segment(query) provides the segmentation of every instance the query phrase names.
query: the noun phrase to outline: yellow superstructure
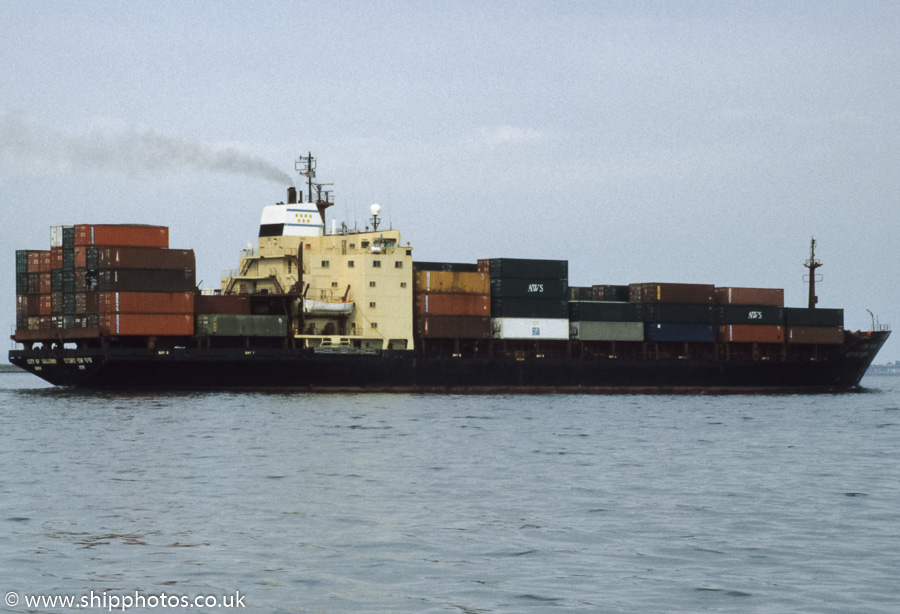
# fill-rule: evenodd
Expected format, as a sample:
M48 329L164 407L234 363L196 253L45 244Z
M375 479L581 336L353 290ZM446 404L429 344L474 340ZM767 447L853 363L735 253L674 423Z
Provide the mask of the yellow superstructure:
M238 268L222 277L222 293L268 294L283 295L289 308L296 342L303 347L370 350L393 349L398 350L413 349L413 270L412 247L403 244L399 230L347 231L324 234L324 217L314 203L288 203L264 208L257 250L250 248L243 251Z

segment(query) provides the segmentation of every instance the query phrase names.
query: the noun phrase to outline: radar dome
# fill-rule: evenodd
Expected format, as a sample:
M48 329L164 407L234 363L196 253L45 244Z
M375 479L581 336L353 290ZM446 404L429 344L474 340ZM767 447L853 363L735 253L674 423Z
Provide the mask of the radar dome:
M379 215L381 211L381 207L377 204L374 204L370 206L370 211L371 215L375 216Z

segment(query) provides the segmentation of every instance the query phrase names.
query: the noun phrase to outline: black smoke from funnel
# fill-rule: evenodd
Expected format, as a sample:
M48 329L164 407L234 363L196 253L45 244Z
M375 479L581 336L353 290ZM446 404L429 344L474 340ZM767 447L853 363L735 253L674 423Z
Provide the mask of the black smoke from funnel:
M0 174L18 173L35 174L50 172L72 172L84 170L109 170L132 174L144 174L188 168L200 170L243 175L285 184L294 182L290 176L262 158L241 152L236 148L159 135L151 131L141 132L135 129L95 129L87 133L74 134L32 124L19 114L5 113L0 116Z

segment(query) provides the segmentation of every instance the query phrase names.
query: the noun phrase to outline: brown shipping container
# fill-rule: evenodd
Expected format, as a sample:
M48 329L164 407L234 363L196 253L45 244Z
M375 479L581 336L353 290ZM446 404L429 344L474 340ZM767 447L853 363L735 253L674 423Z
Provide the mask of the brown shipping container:
M155 314L194 314L194 293L121 292L101 292L99 296L99 314L125 313L134 314L138 313Z
M435 339L442 338L457 339L489 339L491 335L491 321L490 317L468 316L421 316L416 318L415 322L417 334L421 337Z
M193 292L195 288L195 272L187 270L142 269L114 269L110 270L100 270L98 274L98 290L105 292L157 292L172 293Z
M74 288L75 292L84 292L88 291L87 274L86 269L76 269L74 276Z
M39 251L39 272L45 272L49 273L52 267L52 256L50 251Z
M137 225L88 225L84 224L74 226L75 237L74 244L78 246L135 246L168 248L168 228L161 226Z
M125 246L113 247L106 246L96 248L98 252L98 265L100 269L156 269L179 270L195 270L195 256L193 250L171 249L162 249L155 247L143 247Z
M63 266L63 247L52 247L51 250L51 269L61 269Z
M491 302L490 295L482 294L417 294L416 298L416 314L429 315L490 316L490 308Z
M29 294L27 298L27 315L30 317L38 317L40 314L40 295L35 293L36 294Z
M784 327L773 325L720 325L718 331L718 342L751 343L784 343Z
M491 294L490 277L488 273L476 272L417 271L416 271L414 275L414 292L419 293L485 294Z
M784 307L784 289L764 288L728 287L717 287L715 290L716 303L722 305L759 305Z
M715 286L710 284L693 284L653 282L649 283L629 284L629 293L630 301L635 302L692 303L703 304L713 304L715 296Z
M62 315L63 311L63 292L51 292L51 315Z
M814 344L841 344L844 340L844 332L843 328L837 327L789 327L787 330L787 338L789 343Z
M51 316L51 298L50 294L42 294L38 296L38 303L39 305L38 310L40 316Z
M51 273L47 272L46 273L42 272L43 273L39 273L39 293L44 294L48 294L52 291L51 288Z
M42 271L40 269L41 265L41 256L42 252L37 250L27 251L27 273L38 273Z
M86 268L86 260L87 246L76 246L74 249L74 265L76 269L82 269Z
M197 294L194 301L196 314L210 314L217 315L221 314L242 315L250 315L250 303L249 296L243 295L209 295Z
M124 335L185 336L192 335L194 328L194 318L192 314L104 314L99 317L100 327L112 335Z
M478 272L490 274L490 259L477 259Z

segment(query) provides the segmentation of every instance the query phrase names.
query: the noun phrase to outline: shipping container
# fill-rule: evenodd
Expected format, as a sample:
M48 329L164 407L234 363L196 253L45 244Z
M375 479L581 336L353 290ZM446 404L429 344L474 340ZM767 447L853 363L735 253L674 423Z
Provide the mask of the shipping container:
M29 294L27 297L27 315L30 317L38 317L40 314L40 294Z
M28 315L16 315L16 331L24 331L28 330Z
M15 252L16 262L16 267L15 271L17 274L24 273L28 273L28 267L29 261L28 254L28 250L18 250Z
M64 226L51 226L50 241L51 248L63 248L63 242Z
M567 300L568 294L567 280L559 279L531 277L523 278L496 278L492 277L490 281L490 293L493 298L542 298Z
M593 301L569 301L569 319L575 321L618 322L644 322L644 303Z
M570 334L573 339L588 341L635 341L639 342L644 340L644 323L631 321L576 321L570 323Z
M39 317L39 330L51 330L52 317L48 315L43 315Z
M63 249L60 247L52 247L51 250L51 271L61 269L63 268Z
M193 292L195 288L195 271L167 270L126 269L113 269L111 270L100 270L98 274L98 289L102 292L166 292L170 293Z
M784 306L784 289L762 288L732 287L717 287L715 290L715 299L717 304L726 305L762 305L780 307Z
M63 314L63 293L59 291L51 293L51 315L55 315L58 316Z
M39 315L44 316L51 316L51 294L38 294L39 302Z
M630 300L630 288L626 285L594 285L592 288L592 301L601 301L626 302Z
M490 274L492 279L509 279L522 278L568 280L568 260L560 260L526 259L510 258L498 258L490 260Z
M202 314L196 316L197 335L214 336L240 336L263 337L284 337L287 333L287 321L285 316L254 315L218 314Z
M100 314L123 313L194 314L194 293L190 292L174 293L152 292L99 292L98 297L98 310Z
M28 315L28 305L29 297L26 295L16 295L16 309L15 311L16 315Z
M40 316L28 316L27 328L28 330L35 331L40 330Z
M39 286L38 291L42 294L49 294L52 290L52 274L49 272L42 272L38 274L39 276Z
M592 287L587 287L569 286L568 291L568 301L589 301L593 300Z
M39 252L39 272L44 273L49 273L52 268L52 253L48 250Z
M759 325L731 324L729 325L721 325L718 329L718 341L732 343L783 343L785 339L785 330L783 326L777 325Z
M438 339L490 339L492 330L490 317L464 316L420 316L415 319L416 332L421 338Z
M26 273L16 273L16 295L25 295L29 294L29 273L25 272Z
M67 293L75 293L75 270L66 270L64 269L62 273L62 292Z
M168 248L168 228L161 226L139 225L87 225L83 224L74 226L74 246L134 246Z
M500 299L494 298L491 302L490 314L495 317L510 318L535 318L568 319L568 301L562 299L528 298L504 298Z
M421 271L438 271L458 273L470 273L479 272L478 263L462 263L440 262L413 262L413 268L414 272Z
M75 293L70 293L64 292L62 295L62 303L63 307L62 311L63 315L75 315Z
M415 299L415 314L420 315L449 315L490 316L491 299L489 295L483 294L416 294Z
M755 305L729 304L716 307L717 319L720 324L757 325L769 325L784 326L784 308L770 305Z
M648 341L657 342L688 342L711 343L716 341L717 331L717 326L707 324L687 323L646 323L645 328L645 336Z
M710 284L694 284L654 282L650 283L643 283L629 284L629 300L634 302L661 303L676 303L713 304L715 296L715 286Z
M250 315L251 306L249 296L245 295L213 295L197 294L195 297L195 313L200 314L223 314Z
M798 344L842 344L844 340L844 331L842 327L823 327L801 326L787 327L787 339L789 343Z
M62 247L64 251L67 250L71 251L74 247L74 242L75 230L73 226L64 226L62 229Z
M74 248L63 248L62 259L63 264L61 268L65 271L74 271L75 267L74 260Z
M193 250L171 249L162 249L154 247L110 247L93 247L88 249L88 260L96 262L95 269L158 269L181 270L195 270L195 256Z
M489 274L491 273L490 259L477 259L477 271Z
M492 336L497 339L526 339L537 340L541 339L552 340L569 340L569 320L564 318L532 318L496 317L491 319L492 327Z
M41 252L36 250L27 250L27 273L40 273Z
M40 294L40 273L36 272L27 272L28 280L28 294Z
M96 292L75 293L75 315L84 315L99 314L99 293Z
M789 327L843 327L844 323L843 309L834 309L816 308L812 309L804 308L785 308L785 324Z
M476 272L458 272L424 270L414 272L414 292L418 293L491 294L490 279L489 274Z
M100 328L112 335L135 336L189 336L193 334L194 326L194 316L190 314L105 314L98 317Z
M686 303L646 303L644 307L645 321L652 323L678 323L711 325L716 323L716 313L712 305Z

